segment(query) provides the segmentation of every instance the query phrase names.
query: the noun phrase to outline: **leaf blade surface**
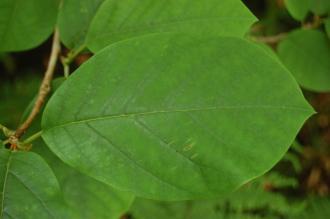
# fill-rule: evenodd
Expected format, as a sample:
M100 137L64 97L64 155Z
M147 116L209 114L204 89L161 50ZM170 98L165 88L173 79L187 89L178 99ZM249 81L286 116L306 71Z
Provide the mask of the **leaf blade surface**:
M68 164L97 179L120 189L131 191L136 195L154 199L177 200L219 196L233 190L246 181L263 173L274 165L289 147L302 123L313 111L304 99L294 79L280 63L257 46L240 39L223 37L212 39L203 39L174 34L156 34L126 41L109 46L80 68L54 95L47 106L43 118L43 138L55 154ZM274 89L277 91L270 94L268 89ZM146 55L141 56L141 50Z

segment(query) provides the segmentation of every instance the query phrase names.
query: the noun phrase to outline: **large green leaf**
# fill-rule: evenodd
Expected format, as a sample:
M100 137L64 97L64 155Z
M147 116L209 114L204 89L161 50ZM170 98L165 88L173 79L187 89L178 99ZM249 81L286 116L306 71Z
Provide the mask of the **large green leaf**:
M58 2L57 0L0 0L0 51L17 51L30 49L37 46L47 39L54 29L57 14Z
M330 91L330 44L325 34L316 30L296 30L288 35L286 39L281 42L278 48L278 53L281 60L292 73L301 86L307 89L318 91Z
M304 19L306 16L312 5L312 1L314 0L285 0L285 3L288 10L292 16L294 18L298 20L304 20Z
M89 32L87 36L87 43L89 48L94 51L97 51L112 43L129 38L146 34L161 32L175 32L192 33L202 35L219 35L242 36L256 19L243 4L238 0L205 0L201 1L181 0L119 0L107 0L100 8L93 21Z
M64 0L59 12L58 23L60 31L61 39L66 46L70 48L77 48L85 44L85 38L91 22L95 15L99 7L104 0Z
M70 218L72 217L68 215L68 211L63 204L63 200L61 198L59 185L52 171L43 159L37 154L30 152L14 152L0 148L0 169L1 174L0 178L1 186L1 202L0 217L8 219L33 219L38 218L42 219L55 218L61 219Z
M263 173L270 168L281 158L292 142L300 126L313 111L304 99L295 81L285 68L258 46L237 38L220 37L212 39L201 39L175 34L156 34L116 43L105 49L79 68L59 89L50 100L44 112L42 126L44 131L42 136L53 152L68 164L97 179L118 188L131 191L137 195L155 199L176 200L218 196L233 190L246 181Z

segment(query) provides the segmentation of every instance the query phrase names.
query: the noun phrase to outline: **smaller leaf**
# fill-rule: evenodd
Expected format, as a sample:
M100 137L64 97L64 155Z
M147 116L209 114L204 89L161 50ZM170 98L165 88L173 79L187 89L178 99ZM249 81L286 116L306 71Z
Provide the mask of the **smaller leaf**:
M201 1L181 0L119 0L106 0L101 6L92 22L91 26L86 39L88 48L95 52L98 51L108 45L116 42L134 37L155 33L172 32L189 33L203 36L207 35L220 36L243 36L256 19L241 1L225 0L205 0Z
M35 219L36 218L71 218L70 213L64 204L61 194L59 185L55 176L45 161L37 154L30 152L14 152L0 148L0 175L1 193L0 202L1 206L0 211L1 218Z
M60 30L61 40L68 48L74 49L82 46L85 42L86 35L89 28L90 24L96 13L99 7L104 0L65 0L62 5L60 9L58 20L58 25Z
M0 0L0 51L18 51L30 49L37 46L47 39L52 32L55 26L58 7L58 1L56 0Z
M54 171L56 176L58 179L61 186L64 198L68 205L74 213L75 218L84 219L96 218L97 219L117 219L128 210L134 198L133 194L117 190L101 182L95 180L83 174L82 174L65 164L50 151L41 139L35 143L34 150L35 151L44 157Z
M313 0L285 0L285 3L287 8L289 12L292 16L294 18L301 21L305 18L307 14L310 9Z
M310 90L322 92L323 91L330 91L330 46L329 41L324 33L316 30L296 30L288 35L286 39L281 42L278 48L278 53L280 58L284 64L291 72L295 77L299 84L303 87Z
M311 9L312 11L313 12L318 15L323 15L327 13L330 13L330 1L328 0L311 0L313 1Z

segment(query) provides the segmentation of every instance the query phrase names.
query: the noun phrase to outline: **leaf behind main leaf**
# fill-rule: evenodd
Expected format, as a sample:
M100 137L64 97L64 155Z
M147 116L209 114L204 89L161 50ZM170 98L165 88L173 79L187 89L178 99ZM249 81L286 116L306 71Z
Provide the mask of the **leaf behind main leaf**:
M64 0L60 9L58 20L58 24L61 36L61 40L68 48L76 49L85 44L85 40L90 24L96 13L99 7L104 0L66 0L65 2Z
M285 3L288 10L291 15L297 20L303 21L307 15L313 3L313 0L285 0Z
M317 30L295 30L288 35L278 46L278 54L283 63L292 73L300 85L305 88L311 90L321 92L330 91L330 42L325 33Z
M65 201L73 212L75 219L88 219L92 218L101 219L117 219L128 210L134 198L132 194L114 189L110 186L96 180L83 174L82 174L65 164L50 151L41 139L34 143L34 147L33 150L42 156L50 165L59 181Z
M1 205L0 212L1 218L23 219L48 218L65 219L71 217L67 208L63 205L63 201L57 180L52 171L43 159L37 154L30 152L14 152L0 148L0 167L1 197Z
M47 39L53 31L55 26L58 8L58 0L0 0L0 51L18 51L30 49L37 46Z
M197 38L174 34L156 34L117 43L103 50L78 69L59 89L50 100L44 112L42 124L44 140L55 154L68 164L93 177L117 188L130 191L139 196L155 199L168 200L177 200L214 197L230 192L246 181L262 174L273 166L283 155L289 147L302 124L313 112L312 108L307 104L294 79L282 65L257 46L236 38L217 37L213 39Z
M181 0L122 0L118 1L114 0L107 0L101 6L92 22L90 29L87 36L87 45L92 51L96 52L112 43L134 37L152 33L167 32L194 33L203 36L243 36L256 19L240 0L205 0L201 1Z

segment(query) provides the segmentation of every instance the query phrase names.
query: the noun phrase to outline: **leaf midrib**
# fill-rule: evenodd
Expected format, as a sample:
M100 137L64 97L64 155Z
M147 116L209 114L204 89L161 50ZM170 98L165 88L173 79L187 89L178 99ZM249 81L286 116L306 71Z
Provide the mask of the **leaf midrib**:
M74 121L68 122L54 126L49 128L45 128L44 131L50 130L56 128L77 124L96 121L103 120L115 119L120 118L125 118L137 116L145 116L158 114L177 113L194 112L198 112L212 110L218 110L239 109L257 109L255 108L264 109L274 109L293 110L312 113L313 111L309 109L304 108L295 106L282 106L262 105L244 105L240 106L223 106L207 107L201 108L181 109L163 110L132 113L121 114L104 116L97 117L85 119Z
M6 170L5 174L4 179L2 190L2 198L1 209L1 213L0 217L3 218L4 208L5 192L6 188L7 180L9 173L9 169L12 158L12 152L10 151L8 158L7 164L6 166Z

